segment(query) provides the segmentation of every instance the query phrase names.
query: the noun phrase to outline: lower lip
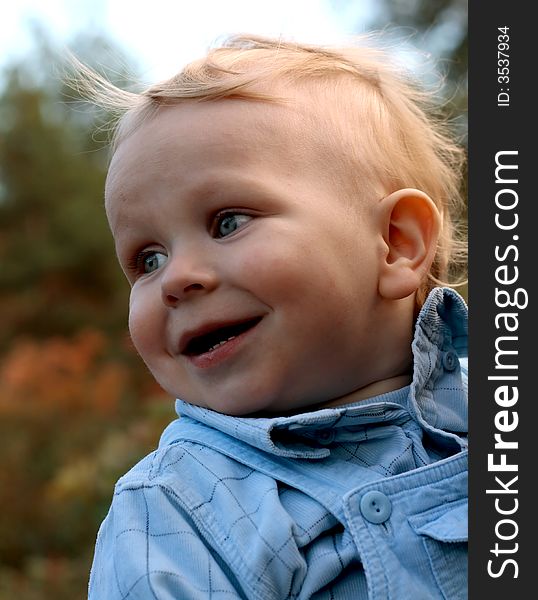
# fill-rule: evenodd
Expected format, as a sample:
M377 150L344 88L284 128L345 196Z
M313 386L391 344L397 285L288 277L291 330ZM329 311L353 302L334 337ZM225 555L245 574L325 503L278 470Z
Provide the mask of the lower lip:
M241 345L258 326L259 323L251 328L212 350L199 355L188 355L187 358L194 366L201 369L205 369L219 365L234 355Z

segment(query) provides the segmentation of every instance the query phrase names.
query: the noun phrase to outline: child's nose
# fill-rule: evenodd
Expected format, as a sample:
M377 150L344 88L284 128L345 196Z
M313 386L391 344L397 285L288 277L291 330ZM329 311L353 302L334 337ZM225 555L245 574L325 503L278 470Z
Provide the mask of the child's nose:
M207 293L216 288L218 284L217 276L213 268L207 265L202 264L202 260L190 259L183 256L175 258L169 257L161 281L162 299L165 305L172 307L185 300L192 295Z

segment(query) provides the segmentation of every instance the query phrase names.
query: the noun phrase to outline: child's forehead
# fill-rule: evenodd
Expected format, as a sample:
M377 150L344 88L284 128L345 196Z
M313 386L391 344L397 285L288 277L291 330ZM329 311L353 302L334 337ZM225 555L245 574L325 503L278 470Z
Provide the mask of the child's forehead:
M149 170L169 153L174 153L179 160L198 159L203 166L206 150L230 152L244 160L260 155L268 160L287 161L290 167L296 162L303 162L306 155L313 159L320 158L328 170L335 168L330 162L342 162L336 158L342 149L338 134L333 129L328 116L319 102L309 101L302 96L284 92L274 101L264 101L233 98L200 102L189 101L161 107L150 117L137 122L133 115L128 116L127 127L117 145L110 164L107 180L107 189L124 172L141 168Z
M126 139L143 129L145 136L165 121L170 125L181 120L182 115L190 115L204 114L209 123L219 120L233 124L244 122L253 135L269 126L271 130L283 137L294 124L300 123L303 132L317 133L315 122L320 123L329 113L331 104L298 87L278 84L266 91L265 87L260 87L260 93L268 96L263 99L246 96L231 96L218 99L172 100L157 106L147 105L130 110L122 118L117 129L115 149ZM188 116L182 122L185 128L194 128L203 133L200 121L189 122Z
M107 178L105 192L105 205L113 232L128 222L131 213L149 210L142 205L155 196L156 190L166 190L168 194L184 197L201 197L199 191L203 186L229 188L229 197L235 189L256 188L255 182L269 182L274 191L293 173L300 173L305 187L328 186L340 196L348 196L347 182L350 178L345 165L344 152L335 141L339 137L324 130L311 105L305 106L291 98L288 102L268 102L232 99L203 102L186 102L162 108L121 140L112 158Z
M229 100L206 102L185 102L172 106L161 107L155 114L134 126L119 142L110 162L107 179L107 190L115 188L118 183L126 185L131 178L140 179L140 174L156 172L160 164L173 158L179 163L191 163L197 172L205 170L210 162L210 158L221 155L246 162L258 155L277 160L286 150L290 155L294 146L293 139L294 120L292 107L233 99Z

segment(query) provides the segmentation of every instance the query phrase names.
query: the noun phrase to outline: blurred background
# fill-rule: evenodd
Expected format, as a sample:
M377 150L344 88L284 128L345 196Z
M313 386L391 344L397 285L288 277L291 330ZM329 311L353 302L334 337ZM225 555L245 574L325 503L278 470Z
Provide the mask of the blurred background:
M132 348L127 332L128 287L117 265L103 209L103 185L108 157L107 136L100 128L108 117L78 100L62 79L62 63L66 48L122 86L137 80L142 86L172 75L223 35L241 31L289 37L305 42L340 43L352 34L380 28L395 36L410 49L409 63L420 72L434 61L444 78L441 93L447 102L447 117L453 120L464 145L466 140L467 58L467 17L465 0L227 0L171 1L101 0L21 0L3 3L0 25L0 572L0 600L75 600L85 598L96 531L108 508L116 479L156 445L163 427L174 418L173 401L156 386Z

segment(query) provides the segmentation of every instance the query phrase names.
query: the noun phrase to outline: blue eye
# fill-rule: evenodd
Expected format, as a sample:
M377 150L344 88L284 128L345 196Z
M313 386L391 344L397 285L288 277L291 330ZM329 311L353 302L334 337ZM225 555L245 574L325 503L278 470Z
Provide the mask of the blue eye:
M215 220L214 235L218 238L222 238L227 236L234 232L248 221L253 218L249 215L238 213L233 213L229 212L227 213L223 213L217 216Z
M142 273L147 274L152 272L160 268L165 264L167 260L167 256L160 252L152 251L148 251L141 254L139 259L140 269Z

